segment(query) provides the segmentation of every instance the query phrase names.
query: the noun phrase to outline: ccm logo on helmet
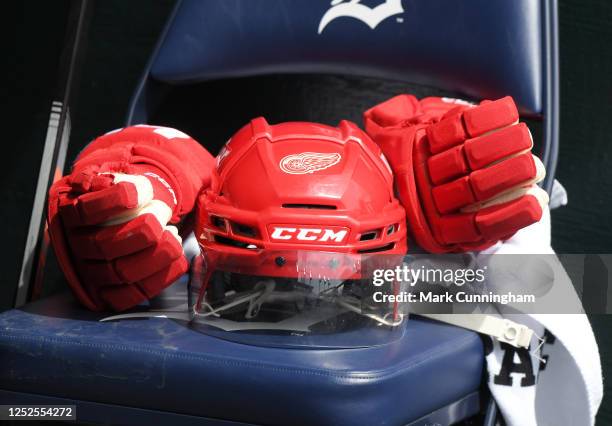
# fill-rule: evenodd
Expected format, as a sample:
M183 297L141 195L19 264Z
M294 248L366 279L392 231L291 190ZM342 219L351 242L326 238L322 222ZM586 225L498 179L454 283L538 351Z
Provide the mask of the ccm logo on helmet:
M278 241L307 243L311 242L332 244L343 243L346 239L349 232L348 228L336 227L322 227L294 225L270 225L269 230L271 240Z

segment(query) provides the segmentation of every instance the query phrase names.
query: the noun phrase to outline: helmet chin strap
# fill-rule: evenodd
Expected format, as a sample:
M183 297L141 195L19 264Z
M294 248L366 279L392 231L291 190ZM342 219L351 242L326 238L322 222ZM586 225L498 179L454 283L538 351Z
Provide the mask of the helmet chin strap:
M504 342L518 348L529 348L532 338L535 334L533 330L526 326L511 320L485 314L429 314L419 313L420 316L457 326L496 338L499 342ZM297 297L286 294L278 294L274 290L276 285L273 279L258 281L250 294L239 296L230 302L216 308L214 308L202 299L200 306L206 310L200 313L194 308L194 313L197 318L219 317L222 312L240 305L248 304L245 315L245 319L251 319L256 317L264 303L276 300L292 300L297 301ZM404 321L405 315L390 312L382 316L366 312L348 300L351 298L335 295L318 294L309 296L315 299L322 299L335 304L347 310L369 318L383 325L393 327L398 326ZM99 321L108 321L135 318L168 318L189 321L189 311L155 311L128 313L104 318ZM299 295L299 298L308 298L308 295ZM538 340L543 341L540 337L536 336ZM389 319L391 315L393 319Z
M399 325L403 322L404 316L403 314L397 314L397 319L391 320L391 321L387 319L390 315L394 315L391 311L383 316L381 316L369 313L364 313L363 310L349 303L341 298L335 298L334 301L336 303L340 306L346 309L359 314L367 317L374 320L383 325L390 326L394 327Z
M259 312L262 305L274 290L275 286L275 282L272 280L264 280L266 281L261 281L256 284L255 290L262 289L260 294L257 298L249 300L249 305L246 313L244 318L251 319L257 316Z
M249 304L245 315L245 319L251 319L256 317L264 303L280 300L288 301L308 298L317 299L322 299L335 304L347 310L369 318L382 325L394 327L399 325L403 322L405 315L390 312L382 316L370 313L366 313L360 308L349 302L347 297L321 294L317 295L302 295L298 297L274 291L276 285L273 279L259 281L255 284L253 292L236 298L228 303L215 308L203 300L200 301L200 306L206 310L199 313L194 306L194 313L197 318L219 317L222 312L240 305ZM189 312L176 311L176 308L170 311L159 310L142 312L127 313L103 318L101 322L125 319L140 318L167 318L189 321ZM389 320L390 315L394 315L395 319Z
M237 297L236 299L228 303L217 308L214 308L206 302L202 301L200 305L208 310L200 314L194 306L194 313L196 317L205 318L211 316L220 317L220 313L234 307L247 303L249 306L245 315L245 318L250 319L256 316L261 306L267 297L274 289L275 284L274 284L273 280L268 280L264 281L261 281L256 284L253 292L246 295Z
M255 292L251 294L237 299L229 303L218 308L214 309L206 302L201 304L210 310L202 314L196 313L198 317L205 317L213 315L218 317L220 312L241 304L248 303L248 307L245 316L246 320L256 317L261 307L265 303L282 298L287 299L287 295L281 296L274 295L275 282L271 279L260 281L255 285ZM334 295L330 296L322 294L318 296L310 296L313 298L325 299L336 304L345 309L367 317L383 325L390 326L399 326L403 321L405 315L399 314L397 319L389 320L388 317L394 313L391 313L381 316L369 313L364 313L362 309L350 303L341 296ZM301 298L307 298L307 295L300 295Z

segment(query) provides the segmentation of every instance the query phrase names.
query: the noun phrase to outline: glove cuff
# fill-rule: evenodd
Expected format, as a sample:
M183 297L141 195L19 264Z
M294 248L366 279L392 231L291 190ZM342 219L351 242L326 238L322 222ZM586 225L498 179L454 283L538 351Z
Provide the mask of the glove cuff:
M100 166L106 163L109 167L126 168L125 172L135 168L150 179L153 185L160 184L170 193L172 200L168 205L174 205L171 223L176 223L194 208L196 196L202 188L210 185L210 173L214 166L214 158L197 142L183 133L170 128L149 126L132 126L103 136L95 140L82 151L74 165L73 174L80 169L94 165Z

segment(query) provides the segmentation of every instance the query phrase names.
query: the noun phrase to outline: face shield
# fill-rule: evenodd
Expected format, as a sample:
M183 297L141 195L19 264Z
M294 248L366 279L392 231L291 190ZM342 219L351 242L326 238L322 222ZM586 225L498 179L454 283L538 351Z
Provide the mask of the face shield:
M401 256L366 257L361 255L316 251L254 251L251 256L239 256L207 250L192 260L188 293L188 307L192 327L198 331L224 339L241 343L263 346L313 348L352 348L385 345L402 337L407 318L406 305L388 301L387 295L401 294L401 284L396 282L375 285L368 271L382 260L387 268L390 262L401 262Z

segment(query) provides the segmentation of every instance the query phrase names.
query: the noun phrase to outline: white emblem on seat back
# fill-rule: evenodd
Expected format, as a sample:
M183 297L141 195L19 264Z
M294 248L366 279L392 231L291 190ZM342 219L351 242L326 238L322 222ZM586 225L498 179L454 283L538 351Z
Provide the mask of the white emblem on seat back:
M349 17L357 19L361 21L373 29L383 21L390 17L404 12L402 5L401 0L386 0L377 6L372 8L360 3L361 0L349 0L346 2L343 0L333 0L331 3L331 8L326 11L319 24L318 33L321 34L322 32L331 21L341 17Z
M307 174L326 169L340 162L341 158L341 154L337 153L326 153L305 152L297 154L291 154L284 157L279 161L279 166L282 171L289 174Z

